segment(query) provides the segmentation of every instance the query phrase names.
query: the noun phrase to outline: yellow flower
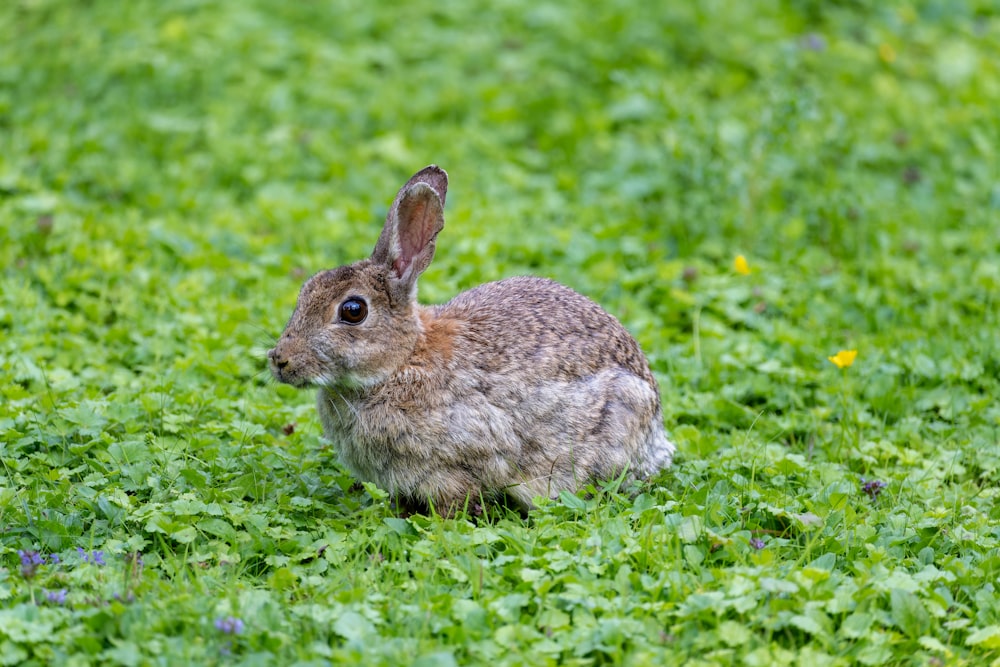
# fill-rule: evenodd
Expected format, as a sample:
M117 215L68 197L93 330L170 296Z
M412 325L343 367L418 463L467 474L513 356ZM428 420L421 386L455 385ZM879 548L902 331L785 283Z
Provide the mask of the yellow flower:
M165 41L172 42L178 41L184 38L188 31L187 21L182 17L174 17L168 21L161 27L160 32Z
M836 355L828 357L828 360L841 369L849 367L853 364L857 355L857 350L840 350Z
M897 56L894 48L890 45L886 43L881 43L878 48L878 55L885 63L890 64L895 61Z
M740 254L735 257L734 264L734 270L738 273L742 275L750 275L750 268L746 259L744 255Z

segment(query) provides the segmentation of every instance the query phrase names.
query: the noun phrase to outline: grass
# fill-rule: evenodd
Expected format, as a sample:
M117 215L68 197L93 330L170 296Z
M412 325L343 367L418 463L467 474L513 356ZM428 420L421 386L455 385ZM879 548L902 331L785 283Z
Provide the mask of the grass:
M11 0L0 12L0 664L571 665L983 665L1000 660L1000 510L996 502L1000 448L1000 161L1000 12L994 2L790 2L602 3L464 2L216 3ZM638 336L661 383L666 424L681 447L675 468L647 486L560 497L523 518L496 508L483 520L397 517L379 488L355 486L322 439L311 396L269 381L263 354L289 315L304 275L369 253L394 191L410 173L433 161L450 170L452 184L435 262L420 283L423 300L436 303L481 282L524 272L554 277L599 300ZM840 369L827 359L841 350L858 350L854 365ZM736 255L746 256L749 275L733 269Z

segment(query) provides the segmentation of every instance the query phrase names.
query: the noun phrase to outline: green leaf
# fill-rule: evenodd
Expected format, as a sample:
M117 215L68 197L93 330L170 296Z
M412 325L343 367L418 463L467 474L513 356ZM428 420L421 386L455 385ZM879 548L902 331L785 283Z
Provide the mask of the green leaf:
M1000 625L989 625L975 630L969 634L965 641L966 646L980 646L990 650L1000 648Z
M786 594L796 594L799 590L799 586L795 582L778 579L771 577L762 577L759 582L761 589L769 593Z
M27 651L12 642L4 639L0 644L0 664L5 665L15 665L22 664L28 656Z
M702 517L695 515L684 517L676 529L678 537L684 542L691 543L699 541L702 537L704 532L704 523Z
M54 628L51 622L47 620L43 620L41 610L35 609L33 605L22 604L12 608L0 609L0 636L6 636L10 641L27 644L37 644L50 639Z
M820 636L825 634L825 630L821 624L812 616L801 614L795 614L789 620L790 624L799 629L812 635Z
M930 625L930 618L921 600L914 593L894 587L891 591L891 616L894 623L907 635L915 639L927 633Z
M837 561L836 553L827 553L818 557L811 562L809 566L816 569L831 571L835 569Z
M395 517L387 517L382 520L394 533L404 536L414 536L418 534L415 528L408 520Z
M201 514L205 512L207 507L203 501L192 498L181 498L170 503L170 507L174 514L180 516L188 516Z
M115 646L101 654L102 659L127 667L134 667L142 663L143 657L142 653L138 646L133 642L129 641L117 641Z
M840 633L849 638L859 638L865 636L868 632L874 620L871 614L859 612L854 612L845 618L840 627Z
M641 493L633 500L632 512L636 514L640 514L648 510L653 509L656 505L656 500L651 494Z
M882 642L874 642L863 645L857 654L857 659L859 663L874 667L886 664L893 656L893 649L888 643Z
M103 408L104 403L83 400L80 404L60 410L60 415L69 422L77 426L81 434L91 437L95 437L102 432L108 420L96 408Z
M587 503L575 494L565 490L561 490L559 494L560 501L565 507L579 511L587 510Z
M159 533L170 534L179 529L177 524L168 516L161 512L153 512L149 517L145 525L145 530L154 533Z
M413 667L457 667L458 663L455 658L453 652L449 651L438 651L436 652L420 656L412 662Z
M750 640L752 633L745 625L734 621L724 621L719 625L718 630L722 642L728 646L734 647L743 646Z
M117 462L122 464L142 462L151 459L151 450L147 443L141 440L129 440L127 441L115 442L108 446L108 454Z
M198 537L198 532L194 526L187 526L185 527L170 533L170 537L183 544L187 544L195 541Z
M366 637L375 633L375 626L368 619L356 612L352 611L346 611L333 623L333 629L336 634L348 640L360 641Z
M369 482L363 482L362 486L374 501L383 501L389 498L388 492L384 491L374 484Z
M293 571L286 567L279 567L273 572L268 581L270 587L277 591L284 591L292 589L296 587L298 583L298 577Z
M519 572L520 579L525 582L529 583L537 581L543 578L547 575L547 571L533 568L522 568Z
M215 518L210 518L199 521L195 526L201 531L226 539L231 539L235 537L236 532L232 526L227 522L221 519Z
M692 544L686 544L683 548L683 553L686 561L693 566L697 567L703 563L706 557L704 549Z

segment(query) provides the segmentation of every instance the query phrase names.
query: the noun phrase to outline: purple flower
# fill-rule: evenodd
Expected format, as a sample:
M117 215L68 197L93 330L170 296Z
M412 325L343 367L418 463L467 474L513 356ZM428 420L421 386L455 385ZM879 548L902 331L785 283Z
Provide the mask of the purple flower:
M60 557L56 554L53 554L49 555L49 561L53 564L59 564L61 561Z
M865 481L862 477L862 490L869 496L871 500L876 500L881 492L886 486L885 482L879 480Z
M38 566L42 565L45 561L45 557L38 552L33 550L18 550L17 553L20 559L21 565L21 573L24 578L29 579L36 574Z
M214 625L220 631L225 634L241 634L244 628L244 624L242 620L232 616L216 619Z
M57 591L46 591L46 600L51 603L60 605L65 604L67 595L67 589L61 589Z
M822 34L814 33L809 33L802 37L800 41L801 48L811 51L821 52L825 50L826 46L826 41Z
M45 556L36 551L32 551L18 550L18 554L21 560L22 566L28 565L29 564L37 566L45 563Z
M765 542L758 538L752 538L749 542L750 546L756 550L762 550L765 546Z
M104 552L101 550L96 550L89 553L81 547L76 547L77 552L83 562L87 563L91 562L98 566L102 566L106 565L104 558Z

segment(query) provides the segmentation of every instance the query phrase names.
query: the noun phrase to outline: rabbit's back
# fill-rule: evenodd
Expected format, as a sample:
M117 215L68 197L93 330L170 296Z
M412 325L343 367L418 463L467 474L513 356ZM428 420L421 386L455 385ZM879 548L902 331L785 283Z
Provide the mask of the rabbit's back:
M461 323L461 351L471 356L478 365L492 371L525 375L525 381L532 377L548 380L572 380L590 376L604 369L620 368L643 380L656 390L656 384L644 356L635 340L617 320L592 300L557 282L545 278L522 276L484 284L461 293L449 302L432 310L436 317Z

